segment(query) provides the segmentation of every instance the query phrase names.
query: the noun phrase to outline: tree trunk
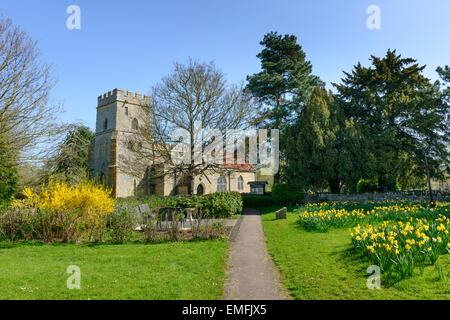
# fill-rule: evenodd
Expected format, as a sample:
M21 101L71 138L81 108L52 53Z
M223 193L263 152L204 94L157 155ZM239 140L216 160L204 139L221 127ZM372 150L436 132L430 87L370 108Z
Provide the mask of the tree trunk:
M379 187L380 188L382 192L395 192L396 190L396 182L393 178L386 174L381 174L378 179Z
M190 176L189 181L189 187L188 194L191 195L195 195L195 184L194 177L192 176Z
M339 194L340 192L340 183L339 179L333 178L335 179L329 179L328 182L331 193L335 194Z
M431 181L429 167L427 156L425 153L425 160L426 170L428 186L429 195L430 199L430 203L431 207L434 207L435 203L434 202L432 191Z

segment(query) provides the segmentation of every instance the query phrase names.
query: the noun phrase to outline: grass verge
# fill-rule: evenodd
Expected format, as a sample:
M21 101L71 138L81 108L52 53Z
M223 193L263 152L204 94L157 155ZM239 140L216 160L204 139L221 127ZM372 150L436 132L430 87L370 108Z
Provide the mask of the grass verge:
M218 299L222 297L228 244L226 241L201 241L196 242L187 242L152 244L92 245L59 245L18 244L0 243L0 299L44 299L135 299L139 300ZM80 266L81 272L81 290L68 290L66 283L70 275L65 272L70 265Z

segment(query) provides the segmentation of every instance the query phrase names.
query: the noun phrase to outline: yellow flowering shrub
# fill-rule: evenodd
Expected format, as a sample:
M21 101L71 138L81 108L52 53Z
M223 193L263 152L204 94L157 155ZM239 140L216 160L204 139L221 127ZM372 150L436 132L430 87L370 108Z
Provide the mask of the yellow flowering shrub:
M90 236L97 234L101 235L106 225L107 217L114 211L115 201L110 195L110 190L98 185L91 181L86 180L76 185L69 185L64 182L51 180L46 184L42 185L40 193L30 188L25 188L23 192L26 197L26 199L15 202L15 206L22 206L40 209L45 212L55 210L72 214L76 213L81 220Z

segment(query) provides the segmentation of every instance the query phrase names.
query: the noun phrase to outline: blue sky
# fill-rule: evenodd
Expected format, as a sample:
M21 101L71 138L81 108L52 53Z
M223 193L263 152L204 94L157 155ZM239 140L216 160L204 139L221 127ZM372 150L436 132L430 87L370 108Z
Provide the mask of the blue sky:
M37 40L44 60L53 63L58 82L52 93L52 101L64 103L65 113L60 117L64 121L82 120L94 129L97 97L115 87L148 94L151 87L170 71L174 61L186 62L189 57L204 61L214 61L221 70L226 73L230 82L244 81L247 75L260 71L260 64L255 55L262 49L259 44L265 33L273 30L282 33L295 34L313 65L313 72L331 87L331 82L340 82L343 70L348 71L359 61L367 66L370 54L383 56L388 48L395 49L404 56L413 57L421 64L427 64L425 75L435 81L437 66L450 65L450 1L446 0L304 0L191 0L187 1L93 0L3 0L0 4L0 10ZM70 30L66 28L67 13L66 8L74 3L81 8L81 30ZM381 30L369 30L366 26L367 15L366 10L369 5L378 5L381 10Z

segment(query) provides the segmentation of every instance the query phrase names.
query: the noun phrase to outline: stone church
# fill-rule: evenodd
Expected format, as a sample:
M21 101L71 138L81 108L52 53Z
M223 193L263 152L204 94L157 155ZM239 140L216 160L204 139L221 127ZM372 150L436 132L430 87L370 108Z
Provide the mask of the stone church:
M121 198L139 195L155 195L164 196L188 193L188 186L185 177L174 174L169 174L153 179L148 179L148 175L154 174L154 172L142 172L142 178L136 178L136 175L129 175L121 167L119 158L127 153L126 143L127 138L138 133L139 123L143 123L144 112L142 106L149 105L151 97L119 89L115 89L98 97L95 138L89 153L89 167L90 175L113 190L116 197ZM211 172L194 178L194 191L199 195L213 193L217 191L237 191L243 193L262 193L265 182L257 182L257 176L255 168L251 165L247 164L224 164L224 173Z

